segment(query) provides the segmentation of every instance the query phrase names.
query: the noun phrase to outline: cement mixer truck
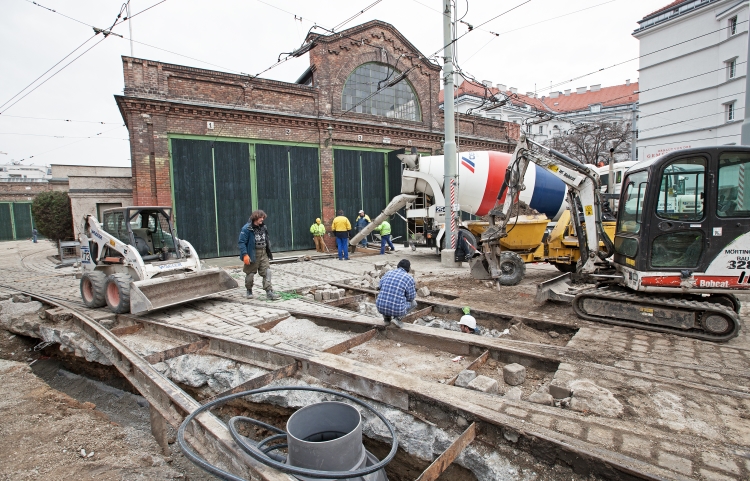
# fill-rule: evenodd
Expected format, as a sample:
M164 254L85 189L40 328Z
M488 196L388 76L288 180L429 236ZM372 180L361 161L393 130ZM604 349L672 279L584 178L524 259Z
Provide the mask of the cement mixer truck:
M508 236L500 240L508 261L504 265L514 267L496 280L503 285L515 285L524 277L526 262L549 262L563 272L572 272L580 256L577 239L571 222L566 185L545 169L536 165L530 165L522 182L527 188L519 193L519 200L528 206L527 214L518 215L509 225ZM426 246L440 251L444 246L445 203L443 192L444 156L420 156L413 152L397 155L403 164L401 192L368 227L350 241L350 245L355 245L386 218L405 206L408 229L408 241L414 246ZM459 181L457 192L457 203L461 212L476 217L486 216L495 205L512 156L508 153L489 151L457 153ZM461 221L460 244L466 243L465 249L457 249L457 260L468 261L478 247L477 240L488 226L487 222L477 219ZM486 271L473 268L472 275L479 279L490 279ZM606 222L604 228L613 236L614 222ZM553 227L549 221L556 221Z

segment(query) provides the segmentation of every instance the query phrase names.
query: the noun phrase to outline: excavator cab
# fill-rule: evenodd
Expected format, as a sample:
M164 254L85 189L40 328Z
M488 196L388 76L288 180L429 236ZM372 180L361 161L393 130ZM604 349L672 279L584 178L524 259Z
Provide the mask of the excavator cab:
M613 258L617 282L576 295L572 305L580 316L592 320L681 334L708 340L724 341L736 336L739 329L739 302L733 293L750 290L750 187L745 189L745 175L750 173L750 147L724 146L682 150L636 164L627 171L623 184L618 209ZM618 284L636 292L617 291Z

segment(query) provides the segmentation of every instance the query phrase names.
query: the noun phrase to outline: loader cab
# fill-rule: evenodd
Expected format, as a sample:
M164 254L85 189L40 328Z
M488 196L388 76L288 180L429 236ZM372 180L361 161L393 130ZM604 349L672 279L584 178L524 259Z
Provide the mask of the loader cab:
M167 207L127 207L125 208L107 210L103 213L102 226L105 231L122 242L135 248L142 258L143 262L179 258L179 251L176 247L171 222L171 209Z
M745 192L744 177L746 170L750 175L750 147L724 146L682 150L636 164L627 171L622 185L615 238L615 263L644 272L674 272L682 275L697 272L705 272L709 265L729 243L748 231L750 224L750 186Z

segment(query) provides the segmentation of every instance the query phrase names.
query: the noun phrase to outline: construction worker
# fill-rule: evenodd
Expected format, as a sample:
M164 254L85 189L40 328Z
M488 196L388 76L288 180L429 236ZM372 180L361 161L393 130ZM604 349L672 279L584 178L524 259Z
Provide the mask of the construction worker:
M37 243L37 240L38 232L36 228L33 228L32 231L32 235L33 243Z
M246 224L241 230L238 243L240 251L240 259L244 262L243 271L246 275L245 280L245 286L247 290L246 297L251 299L255 272L259 273L263 279L263 287L269 300L277 300L281 297L272 290L270 262L272 258L268 230L264 222L267 216L263 210L255 210Z
M357 229L357 232L361 232L371 221L369 217L365 213L363 210L360 210L357 218L355 222L355 225ZM367 241L366 236L361 239L360 244L363 247L367 247Z
M381 236L381 244L380 255L384 255L386 243L387 243L389 247L391 252L396 252L391 240L391 228L390 224L386 219L375 229L379 232Z
M338 252L338 260L349 260L348 244L349 242L349 232L353 229L350 222L344 215L344 210L338 210L338 216L333 219L331 229L336 237Z
M417 306L416 299L416 290L414 278L408 274L410 270L410 261L406 259L402 259L398 264L396 269L391 270L381 277L379 291L376 301L376 305L378 312L384 316L384 320L387 326L392 322L398 327L403 327L403 323L401 320L408 312Z
M462 308L464 315L460 318L459 323L459 327L463 333L475 334L479 334L476 324L476 319L470 315L470 308L467 306Z
M326 228L321 222L321 218L316 218L315 223L310 227L310 232L313 236L313 238L317 252L325 252L325 246L323 238L326 232Z

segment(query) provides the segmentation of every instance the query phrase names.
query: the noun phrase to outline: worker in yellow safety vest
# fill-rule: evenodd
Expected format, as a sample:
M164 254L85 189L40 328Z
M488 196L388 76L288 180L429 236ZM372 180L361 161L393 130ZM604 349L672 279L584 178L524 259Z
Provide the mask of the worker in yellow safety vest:
M323 239L324 234L325 236L326 230L325 225L323 225L320 218L316 218L315 222L310 228L310 232L313 236L313 238L317 252L325 252L325 245Z
M391 227L388 221L384 220L375 230L379 232L381 236L381 244L380 255L383 255L385 252L385 247L387 242L391 252L396 252L391 240Z
M333 219L331 229L335 233L338 250L338 260L349 260L349 253L348 248L350 231L353 229L350 222L344 215L344 210L338 210L338 216Z

